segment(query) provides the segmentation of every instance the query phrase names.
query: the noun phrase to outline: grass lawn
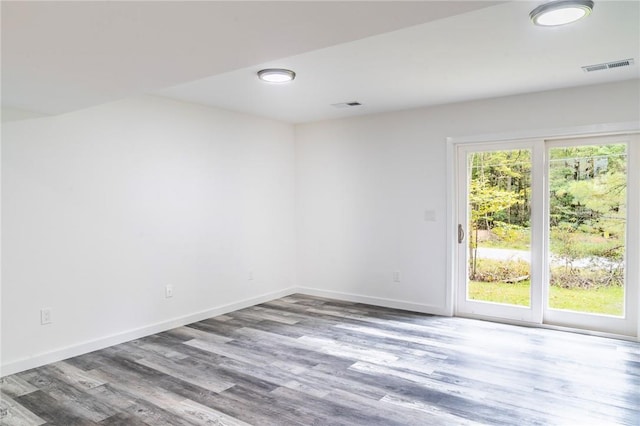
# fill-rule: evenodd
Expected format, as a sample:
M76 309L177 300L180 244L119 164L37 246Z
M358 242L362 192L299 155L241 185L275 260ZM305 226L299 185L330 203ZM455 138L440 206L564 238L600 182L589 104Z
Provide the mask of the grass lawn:
M604 287L596 289L566 289L552 286L550 290L550 299L549 304L551 308L613 315L622 315L623 311L624 289L620 287ZM512 284L496 282L495 283L471 281L469 285L469 299L517 305L529 306L530 300L529 289L530 285L528 281Z

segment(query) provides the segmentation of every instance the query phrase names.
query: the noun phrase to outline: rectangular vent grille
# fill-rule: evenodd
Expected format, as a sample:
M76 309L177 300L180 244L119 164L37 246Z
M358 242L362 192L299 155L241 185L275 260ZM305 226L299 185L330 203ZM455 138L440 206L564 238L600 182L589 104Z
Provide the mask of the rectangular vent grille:
M347 108L360 106L362 105L361 103L356 101L351 101L353 102L348 102L331 104L333 107L338 108Z
M629 66L634 64L634 59L626 59L607 63L584 66L581 68L586 72L590 72L617 68Z

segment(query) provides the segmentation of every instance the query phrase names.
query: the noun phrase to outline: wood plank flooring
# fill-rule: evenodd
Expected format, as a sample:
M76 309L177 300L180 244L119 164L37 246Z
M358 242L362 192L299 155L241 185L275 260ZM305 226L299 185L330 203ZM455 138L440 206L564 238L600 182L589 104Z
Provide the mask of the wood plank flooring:
M294 295L3 378L1 382L0 425L448 425L556 425L640 425L640 344L548 330L519 327L458 318L446 318L300 295Z

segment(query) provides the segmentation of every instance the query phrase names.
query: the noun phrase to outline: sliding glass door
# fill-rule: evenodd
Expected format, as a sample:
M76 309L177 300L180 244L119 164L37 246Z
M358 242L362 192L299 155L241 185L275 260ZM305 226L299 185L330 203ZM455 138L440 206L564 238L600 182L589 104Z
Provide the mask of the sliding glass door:
M635 336L637 326L638 240L629 236L638 236L638 141L634 136L619 136L548 141L540 140L457 146L458 190L458 229L456 310L459 314L505 319L533 323L544 323Z

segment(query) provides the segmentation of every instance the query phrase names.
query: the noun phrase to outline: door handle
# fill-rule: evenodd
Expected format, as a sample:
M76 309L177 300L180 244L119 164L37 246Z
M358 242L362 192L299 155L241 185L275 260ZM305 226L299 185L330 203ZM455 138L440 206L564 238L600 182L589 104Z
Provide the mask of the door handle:
M458 242L460 245L463 241L465 236L465 233L462 225L460 224L458 224Z

